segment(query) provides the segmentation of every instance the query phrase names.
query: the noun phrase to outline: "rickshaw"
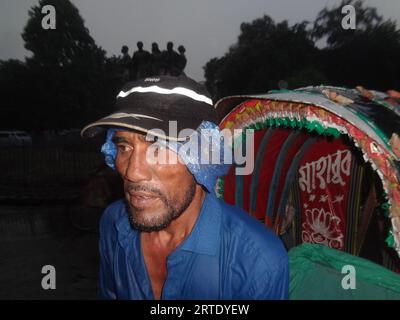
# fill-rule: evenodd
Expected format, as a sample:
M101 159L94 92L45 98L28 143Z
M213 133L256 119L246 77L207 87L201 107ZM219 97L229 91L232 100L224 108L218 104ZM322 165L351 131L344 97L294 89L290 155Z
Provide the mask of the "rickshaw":
M221 130L228 129L233 136L241 135L239 144L245 143L247 130L253 130L254 141L252 150L245 150L253 153L254 167L251 173L244 175L237 174L235 169L243 164L233 164L227 174L217 181L216 193L227 202L239 206L270 228L281 238L289 253L291 268L290 299L322 298L343 299L400 299L400 169L400 93L393 90L386 92L368 90L360 86L353 89L329 86L315 86L289 90L276 90L260 95L239 95L222 98L216 104ZM355 266L359 290L346 290L340 280L345 277L344 266ZM232 148L237 148L237 143L233 143Z

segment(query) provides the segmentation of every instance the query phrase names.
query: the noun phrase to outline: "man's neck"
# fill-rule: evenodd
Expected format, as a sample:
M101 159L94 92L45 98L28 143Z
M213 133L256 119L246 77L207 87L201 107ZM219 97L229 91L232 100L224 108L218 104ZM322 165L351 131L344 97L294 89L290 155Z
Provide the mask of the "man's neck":
M145 241L150 241L154 245L164 249L168 248L172 251L182 242L186 239L191 232L196 222L201 210L202 205L206 195L204 190L197 184L195 194L193 200L186 210L176 219L172 221L170 225L166 228L160 231L147 233L142 233L142 239Z

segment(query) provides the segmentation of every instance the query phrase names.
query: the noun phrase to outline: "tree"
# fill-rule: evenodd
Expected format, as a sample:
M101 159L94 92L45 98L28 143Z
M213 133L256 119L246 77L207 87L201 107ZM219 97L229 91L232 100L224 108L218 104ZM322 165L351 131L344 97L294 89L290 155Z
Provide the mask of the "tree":
M30 86L34 85L31 80L31 74L25 63L15 59L11 59L6 61L0 61L0 95L2 96L1 109L0 111L2 115L0 118L2 129L8 129L15 128L20 129L27 128L29 116L25 116L23 110L21 110L26 103L28 96L32 96L27 91Z
M378 25L382 22L383 18L382 16L378 15L376 8L364 7L363 2L359 0L342 0L342 2L335 7L329 9L326 7L319 12L313 26L312 34L313 40L319 40L325 37L329 47L335 47L346 41L351 41L356 32L365 31L373 27ZM346 5L351 5L355 8L357 26L355 30L351 29L344 29L342 26L342 20L344 16L341 9Z
M295 81L300 80L301 84L310 84L315 79L301 79L293 77L308 69L307 75L315 75L319 78L323 77L312 65L317 49L310 37L306 21L289 27L287 20L276 24L270 17L266 16L257 19L250 23L242 23L241 30L237 43L231 47L226 55L221 58L215 58L209 61L204 68L205 69L206 85L216 98L226 95L246 93L264 93L271 89L278 88L279 80L291 81L288 86L293 87L297 85Z
M84 25L84 21L80 15L78 9L68 0L40 0L38 5L31 8L29 12L29 19L21 36L25 42L25 48L33 53L33 57L28 60L32 63L36 63L41 66L60 67L76 64L94 66L102 64L105 57L105 52L96 45L88 30ZM51 29L47 30L42 28L42 20L44 16L41 8L47 5L51 5L55 7L56 13L56 29Z
M286 21L276 23L268 16L241 25L241 32L237 41L222 58L212 58L204 67L207 87L215 98L235 94L264 93L271 89L279 88L282 83L290 89L302 86L323 84L352 87L359 85L372 89L383 90L400 88L400 32L393 21L384 19L374 7L366 7L361 0L344 1L332 8L325 8L320 11L310 29L305 21L290 27ZM356 14L356 29L343 29L342 24L342 7L348 4L354 6ZM316 46L317 42L326 44L321 50Z
M40 0L37 6L33 6L29 12L29 18L22 34L26 49L32 51L32 56L26 59L25 63L13 61L2 62L0 66L1 94L7 97L3 109L14 116L7 120L3 120L2 127L15 127L27 129L39 129L80 127L89 121L104 114L114 99L116 93L110 89L116 87L108 82L114 73L105 73L114 69L106 60L105 51L98 47L86 28L77 8L68 0ZM44 15L41 8L46 5L53 5L56 10L56 29L42 29L42 20Z
M314 23L312 34L314 40L326 39L327 46L320 51L320 64L322 72L328 76L330 84L353 87L360 84L366 87L383 90L400 87L400 81L399 77L400 69L400 32L396 27L396 23L390 20L386 20L377 12L376 8L365 7L362 1L351 0L342 2L331 9L325 8L318 15ZM344 16L341 12L342 7L349 4L355 8L357 25L355 30L350 29L346 30L342 28L341 21Z
M86 28L77 8L68 0L40 0L38 5L32 7L29 13L29 18L22 34L25 44L25 48L31 51L32 55L23 62L16 60L0 61L0 93L4 98L1 105L1 111L3 115L0 119L0 127L9 129L16 128L29 130L80 127L110 112L110 108L114 103L118 88L122 85L122 63L120 58L115 56L107 58L104 50L98 47ZM42 8L45 4L55 6L56 14L56 29L42 29L42 19L47 14L42 14Z

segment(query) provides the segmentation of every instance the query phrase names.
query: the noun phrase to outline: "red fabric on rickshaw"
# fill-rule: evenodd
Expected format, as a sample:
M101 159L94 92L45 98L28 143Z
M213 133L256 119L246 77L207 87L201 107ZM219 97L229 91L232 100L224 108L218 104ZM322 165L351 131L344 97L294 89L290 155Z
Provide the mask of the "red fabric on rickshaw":
M340 138L330 142L325 139L324 138L312 145L301 161L299 167L299 186L302 222L301 231L301 237L303 242L308 243L323 244L336 249L344 249L345 244L348 201L348 196L350 192L350 184L351 164L353 160L353 156L347 145L346 146Z
M259 219L264 219L266 215L267 198L270 191L270 185L274 170L277 158L281 149L282 145L288 136L291 130L278 128L274 132L271 137L266 148L263 160L262 168L260 174L258 182L256 200L256 209L254 213L254 216Z
M227 174L224 177L224 200L228 203L234 205L235 203L235 165L232 165L229 170Z
M256 188L256 210L252 214L258 219L264 219L265 217L268 193L270 189L270 184L277 158L283 143L286 139L291 131L291 130L278 128L270 130L274 130L266 146L259 176L258 184ZM225 201L231 204L235 204L235 190L236 186L235 179L235 170L233 165L224 179L224 197ZM254 177L254 170L253 173L243 177L243 209L248 212L250 208L250 186L251 182ZM266 130L254 131L254 161L256 160L257 154L259 151L259 147Z
M283 164L279 178L279 182L275 192L275 197L273 217L276 218L277 214L278 207L281 200L281 197L287 173L292 162L296 154L305 141L309 137L306 133L302 132L296 137L295 141L291 145L288 151L285 156L284 164ZM283 218L284 213L282 211L279 217Z
M235 190L236 186L235 179L235 166L233 165L229 170L227 174L224 178L224 198L226 202L235 205ZM244 176L244 186L243 191L244 189L243 200L244 210L248 212L249 210L249 201L250 185L252 173L248 175ZM257 151L263 137L267 130L259 130L254 132L254 149L251 151L254 152L254 160L256 157Z

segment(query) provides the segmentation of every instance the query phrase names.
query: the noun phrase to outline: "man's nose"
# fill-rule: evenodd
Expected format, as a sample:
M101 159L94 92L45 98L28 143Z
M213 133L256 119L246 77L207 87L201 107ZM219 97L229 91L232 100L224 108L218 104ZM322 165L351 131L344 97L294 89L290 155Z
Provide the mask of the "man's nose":
M138 182L147 181L151 179L151 169L149 164L146 160L146 150L135 149L132 153L128 161L128 164L126 168L125 177L128 180L132 182Z

